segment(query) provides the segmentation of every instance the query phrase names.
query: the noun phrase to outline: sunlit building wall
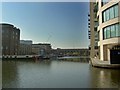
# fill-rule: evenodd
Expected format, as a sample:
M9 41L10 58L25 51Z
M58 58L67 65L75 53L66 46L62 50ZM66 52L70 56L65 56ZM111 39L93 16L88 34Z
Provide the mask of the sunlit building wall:
M96 0L96 2L95 2L98 7L97 13L96 17L98 18L99 24L97 28L98 35L99 39L98 43L99 55L99 59L103 61L109 61L110 64L119 64L120 62L119 60L120 56L120 0ZM93 2L92 3L90 6L92 7L90 10L91 14L89 15L94 15L92 14L94 9L92 11L93 6L95 5L92 6ZM93 35L91 40L91 42L94 37ZM90 24L94 26L96 25L94 24ZM93 20L93 17L90 18ZM91 29L92 31L92 28Z
M31 55L32 53L32 40L20 40L19 55Z
M89 30L88 28L89 33L90 45L89 47L90 51L90 57L93 58L96 56L98 56L99 52L98 51L98 34L97 29L99 24L97 16L98 6L96 2L93 2L93 0L91 0L90 5L90 15L88 15L89 17L88 22L89 20L88 26Z
M32 54L40 55L41 50L45 50L43 51L47 54L50 54L51 52L51 48L52 50L51 44L45 43L41 43L37 44L32 44Z

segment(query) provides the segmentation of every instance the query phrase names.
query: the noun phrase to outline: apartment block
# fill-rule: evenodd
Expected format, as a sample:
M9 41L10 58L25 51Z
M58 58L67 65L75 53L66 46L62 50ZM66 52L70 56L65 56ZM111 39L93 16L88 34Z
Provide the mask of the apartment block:
M2 49L1 47L2 51L2 55L18 55L20 40L20 29L14 26L14 25L3 23L1 23L0 26L0 28L2 32Z

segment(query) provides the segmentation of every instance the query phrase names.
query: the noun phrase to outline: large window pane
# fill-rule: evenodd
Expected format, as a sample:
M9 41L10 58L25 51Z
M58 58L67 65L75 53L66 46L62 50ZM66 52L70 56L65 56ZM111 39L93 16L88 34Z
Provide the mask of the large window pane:
M107 13L103 12L103 19L104 17L103 22L107 21L106 20L106 14Z
M111 28L111 37L115 37L116 32L115 31L115 25L112 25Z
M114 24L116 25L109 26L103 29L103 34L104 32L103 36L103 39L106 39L114 37L119 37L120 35L120 24Z
M107 27L106 30L107 30L107 34L106 38L110 38L110 27Z
M107 38L106 35L106 27L104 30L104 37L102 38L106 39Z
M110 10L110 19L114 18L114 7L111 7Z
M109 14L109 8L106 12L106 20L109 20L110 19Z
M119 25L118 32L118 36L120 36L120 23Z
M115 17L119 16L118 15L118 5L117 5L115 6L114 7L115 13Z
M116 31L116 36L119 36L118 32L119 34L119 31L118 24L115 25Z

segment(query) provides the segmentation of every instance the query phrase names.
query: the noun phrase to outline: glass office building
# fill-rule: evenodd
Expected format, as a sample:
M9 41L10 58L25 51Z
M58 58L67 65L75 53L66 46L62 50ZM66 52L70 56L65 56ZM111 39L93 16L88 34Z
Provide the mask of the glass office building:
M110 64L120 64L120 59L119 61L120 57L120 0L96 0L96 5L98 5L97 15L96 16L98 20L99 24L97 28L98 36L99 37L98 44L98 49L99 55L98 53L99 60L105 61L109 61ZM90 7L91 9L96 7ZM91 13L90 15L94 14L90 11ZM95 25L93 24L92 24L93 26Z

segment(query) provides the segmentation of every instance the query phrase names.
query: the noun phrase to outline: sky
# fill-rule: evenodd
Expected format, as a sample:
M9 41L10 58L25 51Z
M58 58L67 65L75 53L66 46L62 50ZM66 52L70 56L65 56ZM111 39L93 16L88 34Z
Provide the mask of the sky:
M55 48L88 48L89 43L88 36L88 19L89 7L89 3L87 2L3 2L2 5L2 23L7 23L12 24L20 29L20 39L23 40L32 40L34 44L35 43L51 43L52 47Z

